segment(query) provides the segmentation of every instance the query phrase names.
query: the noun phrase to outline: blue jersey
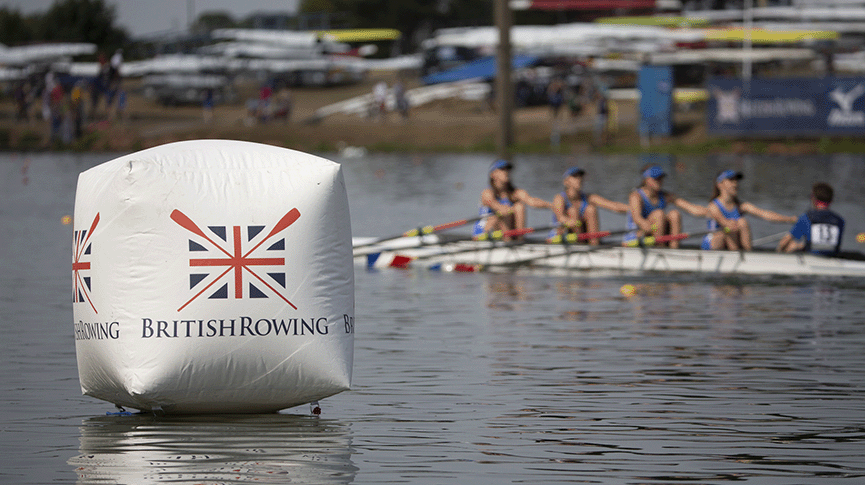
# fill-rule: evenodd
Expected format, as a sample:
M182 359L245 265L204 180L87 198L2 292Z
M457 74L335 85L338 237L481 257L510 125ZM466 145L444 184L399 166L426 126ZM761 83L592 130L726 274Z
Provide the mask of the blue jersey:
M585 211L588 205L587 196L581 192L580 195L580 199L581 201L579 209L579 218L581 221L585 221ZM572 206L572 204L566 193L564 191L560 193L565 202L564 209L566 213ZM550 232L548 237L555 237L558 233L558 228L553 228ZM553 213L552 218L552 225L560 224L558 220L555 213Z
M481 206L479 210L479 214L482 218L475 223L472 234L474 236L479 236L485 232L489 216L495 214L491 207L487 206ZM511 207L513 206L512 202L506 195L498 199L498 203Z
M790 231L790 235L797 240L805 239L804 250L817 254L833 256L839 252L844 228L844 219L830 210L824 209L822 210L811 210L802 215Z
M658 193L658 203L653 205L642 189L638 189L638 192L642 200L641 209L641 216L644 218L648 217L652 212L659 209L662 210L666 208L665 192L662 191ZM623 237L624 242L636 239L639 228L634 221L629 210L627 217L626 226L627 230L631 231Z
M738 205L728 211L717 198L712 201L718 208L726 219L731 220L738 220L742 217ZM713 232L718 231L722 229L718 223L714 218L710 218L707 222L707 230ZM711 249L712 234L708 234L702 239L701 248L707 250Z

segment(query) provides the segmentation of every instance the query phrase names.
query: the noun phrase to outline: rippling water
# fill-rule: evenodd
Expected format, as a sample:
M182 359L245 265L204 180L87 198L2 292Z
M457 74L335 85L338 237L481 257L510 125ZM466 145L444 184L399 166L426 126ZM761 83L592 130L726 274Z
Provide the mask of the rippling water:
M28 484L57 483L559 483L641 484L747 482L764 484L862 483L865 465L865 282L855 280L727 279L679 276L558 276L539 273L448 273L356 270L357 332L353 390L322 401L323 415L317 419L303 406L276 415L180 417L106 415L112 405L80 396L71 328L70 280L71 226L60 221L71 213L77 173L113 156L23 155L0 155L0 227L5 241L0 247L0 329L2 336L0 483ZM391 234L419 224L443 222L473 214L489 160L480 156L391 156L343 160L356 235ZM785 160L725 158L671 161L670 189L696 199L706 188L686 181L735 163L745 170L746 201L790 214L804 211L809 184L817 177L833 182L840 196L836 208L848 218L847 248L856 248L851 234L865 226L864 159L850 157ZM580 159L590 173L589 188L620 200L634 181L616 175L640 166L638 158ZM569 159L536 157L517 161L516 177L531 193L550 198ZM756 237L786 229L754 221ZM790 174L790 183L778 184L767 175L773 168ZM604 226L619 226L618 215L605 214ZM632 298L619 293L625 283L637 287ZM545 224L548 216L538 210L530 218Z

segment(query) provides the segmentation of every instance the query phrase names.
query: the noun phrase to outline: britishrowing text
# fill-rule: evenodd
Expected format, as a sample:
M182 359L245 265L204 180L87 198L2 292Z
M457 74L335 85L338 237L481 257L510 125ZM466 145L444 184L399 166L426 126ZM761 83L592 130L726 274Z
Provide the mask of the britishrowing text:
M103 323L97 322L88 322L80 321L74 324L74 328L75 340L92 340L115 339L119 339L119 322L107 322Z
M273 318L264 318L254 319L245 315L238 318L227 319L193 320L156 320L149 318L142 318L142 338L186 338L209 337L260 337L272 335L277 336L299 336L328 335L330 329L327 317L277 319Z

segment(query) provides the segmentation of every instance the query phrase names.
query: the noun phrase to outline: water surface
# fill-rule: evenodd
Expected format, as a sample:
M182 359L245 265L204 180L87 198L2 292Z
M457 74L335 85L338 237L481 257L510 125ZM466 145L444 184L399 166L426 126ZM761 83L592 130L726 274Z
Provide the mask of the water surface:
M630 276L552 275L541 273L442 273L419 271L356 271L357 325L353 390L322 401L323 416L312 417L306 405L266 416L169 417L106 415L114 406L80 395L71 323L71 226L62 222L72 212L77 173L114 155L0 155L0 262L0 329L2 336L0 483L412 483L572 483L643 484L744 482L766 484L862 483L865 466L865 281L824 279L722 278L667 275ZM474 215L490 158L477 155L389 155L343 160L355 235L382 235ZM789 215L805 211L810 184L820 178L833 184L839 197L834 207L849 220L844 246L853 250L856 229L865 227L864 159L852 156L783 158L727 157L665 160L669 189L693 200L708 197L711 175L727 166L744 170L743 199ZM518 157L514 179L533 194L551 199L566 167L577 163L589 171L588 189L621 201L637 181L632 175L644 161L634 157ZM751 220L757 237L785 230L786 226ZM620 228L624 217L603 212L603 226ZM532 210L529 223L547 224L548 213ZM619 291L623 284L634 284L636 295L627 299ZM686 229L699 230L703 221L686 218Z

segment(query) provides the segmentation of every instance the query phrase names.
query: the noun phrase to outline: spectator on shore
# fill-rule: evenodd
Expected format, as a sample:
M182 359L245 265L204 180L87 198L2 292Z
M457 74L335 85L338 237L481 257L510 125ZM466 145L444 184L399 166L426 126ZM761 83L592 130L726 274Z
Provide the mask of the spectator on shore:
M42 119L49 122L52 118L51 101L51 96L57 83L53 72L49 70L45 75L42 93Z
M561 108L564 103L565 87L564 83L559 77L554 77L547 87L547 99L551 109L551 114L554 121L558 119L558 115Z
M380 121L384 121L386 114L386 104L388 92L388 86L386 82L382 80L375 84L373 91L374 114Z
M47 104L45 109L48 113L43 113L46 117L50 124L50 136L51 142L55 142L62 141L63 110L63 106L65 94L61 83L53 83L51 89L47 93Z
M286 123L290 122L292 113L293 103L292 95L290 91L287 87L282 87L276 95L276 104L273 115L274 119L283 119Z
M607 140L608 107L608 102L605 90L603 89L597 89L595 93L596 114L595 118L594 137L595 144L598 145L605 144Z
M70 93L70 109L73 122L73 137L76 139L80 138L82 133L84 94L84 80L79 80L74 85Z
M16 120L21 121L29 121L30 117L30 103L32 99L32 90L29 81L24 80L16 84L14 91L14 97L16 105Z
M127 96L126 90L119 86L117 88L117 102L114 113L115 113L115 118L122 123L126 120Z
M400 114L402 119L405 120L409 118L409 102L406 91L404 82L400 79L398 79L394 86L394 90L395 102L397 109Z
M266 83L261 86L259 93L258 115L258 119L261 123L265 123L270 119L271 113L271 100L273 92L269 83Z
M203 120L205 124L209 124L212 120L213 116L214 98L214 93L212 88L206 88L203 98Z

